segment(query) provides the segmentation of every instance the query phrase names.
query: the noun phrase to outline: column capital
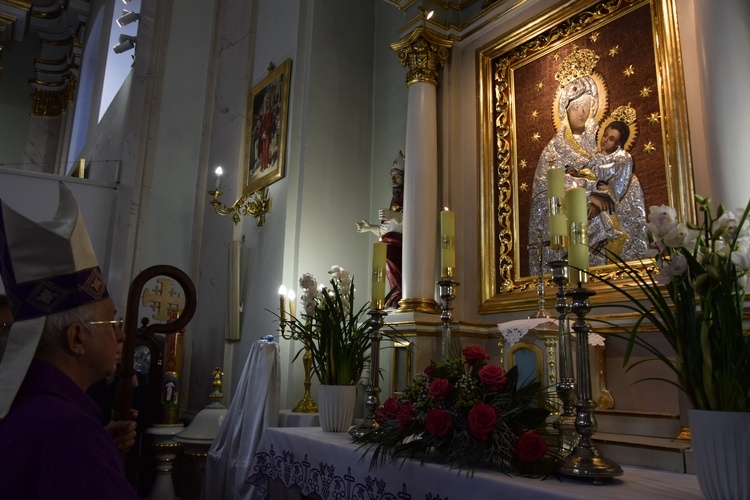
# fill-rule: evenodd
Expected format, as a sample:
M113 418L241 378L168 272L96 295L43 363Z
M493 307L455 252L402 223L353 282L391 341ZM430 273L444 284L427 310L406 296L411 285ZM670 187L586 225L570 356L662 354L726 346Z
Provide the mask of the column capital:
M438 69L448 58L450 49L454 42L425 27L417 27L407 36L401 40L390 45L391 49L397 53L398 60L404 67L408 67L406 78L407 87L416 82L427 82L437 86L438 82Z

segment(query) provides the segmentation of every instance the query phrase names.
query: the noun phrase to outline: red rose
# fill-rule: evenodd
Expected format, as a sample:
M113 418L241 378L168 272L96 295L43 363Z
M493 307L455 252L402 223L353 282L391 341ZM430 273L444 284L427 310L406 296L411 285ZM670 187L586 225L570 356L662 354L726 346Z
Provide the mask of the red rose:
M403 429L407 427L414 419L415 413L414 409L410 403L406 403L399 408L397 416L397 422L399 427Z
M449 413L439 408L434 408L425 416L425 427L430 434L437 437L443 437L448 433L452 426L452 419Z
M536 430L528 430L521 435L515 445L516 453L519 459L525 462L535 462L541 460L546 454L548 447L547 443L543 436Z
M470 410L468 414L467 421L469 432L473 437L481 441L487 441L492 430L497 420L497 414L493 406L482 402L476 402Z
M451 392L452 388L450 383L447 379L437 378L431 382L428 391L428 395L433 397L437 399L441 399L447 396Z
M380 408L378 409L373 417L378 424L382 425L388 420L392 420L396 418L399 408L399 402L397 398L390 397L386 400Z
M507 385L507 378L505 370L498 366L494 365L485 365L478 370L478 376L482 383L484 383L491 391L500 391Z
M382 426L383 425L389 420L387 415L385 413L382 406L376 410L373 416L373 418L377 424Z
M489 357L483 348L476 346L470 346L463 349L462 353L467 363L472 364L489 359Z
M434 369L433 365L428 365L424 370L425 375L429 376L427 377L432 377L433 375Z

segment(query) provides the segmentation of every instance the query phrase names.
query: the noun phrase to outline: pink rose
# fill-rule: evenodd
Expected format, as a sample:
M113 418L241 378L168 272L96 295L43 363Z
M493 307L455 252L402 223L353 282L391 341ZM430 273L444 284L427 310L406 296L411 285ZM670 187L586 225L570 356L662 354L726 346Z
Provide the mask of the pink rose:
M439 408L434 408L425 416L425 426L427 431L432 435L438 437L443 437L449 432L452 426L452 419L449 413Z
M543 436L536 430L528 430L522 434L516 443L515 446L516 453L519 459L525 462L535 462L541 460L546 454L548 447L547 443Z
M397 422L399 427L403 429L410 425L413 420L415 416L415 412L413 407L410 403L406 403L399 408L397 416Z
M497 414L493 406L482 402L476 402L470 410L468 414L467 421L469 432L473 437L481 441L487 441L492 430L497 420Z
M478 376L481 382L485 384L491 391L499 391L506 387L507 382L507 378L505 370L498 366L494 365L485 365L478 370Z
M463 349L462 353L467 363L472 364L483 361L489 359L489 357L483 348L476 346L470 346Z
M450 383L447 379L437 378L431 382L428 391L428 395L433 397L437 399L441 399L447 396L451 392L452 388Z

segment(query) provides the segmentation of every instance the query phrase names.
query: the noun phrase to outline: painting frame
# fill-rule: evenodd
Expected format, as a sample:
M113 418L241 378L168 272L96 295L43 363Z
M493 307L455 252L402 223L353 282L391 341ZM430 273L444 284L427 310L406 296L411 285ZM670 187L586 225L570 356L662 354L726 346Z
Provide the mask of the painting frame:
M539 156L524 163L522 140L534 140L534 134L521 135L525 125L519 121L518 111L528 100L516 102L517 97L532 92L534 86L547 87L549 106L536 115L549 119L555 102L552 89L557 83L547 78L516 80L516 72L541 70L542 75L554 75L555 56L595 45L592 41L624 35L615 26L637 16L636 31L629 30L624 38L633 37L641 43L646 29L652 45L653 71L650 94L653 109L650 114L639 114L639 122L647 117L649 126L641 125L641 129L660 139L657 146L644 140L634 147L643 148L649 146L662 155L663 165L655 171L664 196L646 196L646 206L667 204L675 208L680 218L694 222L696 217L685 88L674 0L579 0L560 4L544 12L518 29L501 35L478 49L477 55L480 155L480 314L535 309L539 300L538 281L546 287L547 307L554 307L554 293L557 287L546 273L542 279L522 270L531 240L528 220L524 230L524 207L531 206L529 184L522 181L530 175L523 169L530 166L532 180ZM596 292L593 302L615 301L620 297L607 286L591 279L587 287ZM590 271L613 280L625 279L612 264L594 267ZM653 263L634 263L643 274L653 271ZM622 94L607 105L629 104ZM616 84L628 78L615 73L608 75ZM613 49L613 45L602 45L600 59L610 54L602 48ZM630 102L637 102L637 94Z
M285 171L288 114L292 60L290 57L277 67L269 69L269 74L248 92L245 149L244 178L243 195L251 194L266 187L284 177Z

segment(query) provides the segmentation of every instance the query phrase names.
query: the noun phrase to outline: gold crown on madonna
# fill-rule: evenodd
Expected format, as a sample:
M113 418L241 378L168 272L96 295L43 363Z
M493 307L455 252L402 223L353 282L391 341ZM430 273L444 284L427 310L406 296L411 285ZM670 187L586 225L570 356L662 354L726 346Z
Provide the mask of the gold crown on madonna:
M573 52L564 59L560 66L558 71L555 75L555 80L559 83L561 87L565 87L569 83L583 76L590 76L600 57L593 50L587 49L580 49L575 48Z
M636 111L631 107L630 103L626 106L620 106L612 112L611 116L614 121L619 121L623 122L628 125L630 125L636 121Z

